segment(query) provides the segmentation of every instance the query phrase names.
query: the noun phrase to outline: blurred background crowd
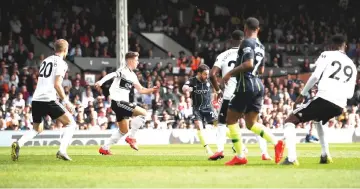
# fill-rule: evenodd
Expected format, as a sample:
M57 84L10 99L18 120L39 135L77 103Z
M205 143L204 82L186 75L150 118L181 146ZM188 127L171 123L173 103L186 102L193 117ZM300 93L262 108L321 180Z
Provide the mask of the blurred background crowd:
M245 3L227 0L221 1L210 0L206 1L196 0L130 0L128 10L128 22L129 50L140 52L140 58L159 59L158 63L154 65L142 61L136 73L142 85L146 87L159 86L160 90L156 94L142 95L133 90L130 97L134 102L146 108L149 112L144 128L157 129L192 128L192 105L190 94L181 92L182 84L190 77L194 76L199 63L204 63L212 67L217 55L229 48L229 34L235 29L243 29L244 20L249 16L256 16L261 22L260 40L266 45L266 67L275 68L290 68L296 66L301 67L301 74L277 77L270 72L262 78L266 88L266 95L260 121L270 129L282 129L285 118L293 111L294 101L306 82L301 75L311 71L310 66L321 52L327 49L327 43L332 34L341 33L347 37L348 43L347 54L358 67L360 62L360 40L358 23L360 2L347 0L311 1L305 0L292 2L282 1L278 3L262 0L256 0ZM68 40L70 45L67 59L74 64L74 57L98 57L107 58L116 57L115 1L101 0L88 1L84 0L27 0L19 1L13 0L0 8L0 22L3 27L0 30L0 91L1 95L0 110L0 130L24 130L32 128L31 99L37 83L38 68L45 55L34 56L35 49L31 38L34 37L52 49L54 40L61 38ZM74 116L81 130L100 130L116 128L115 115L111 110L108 89L112 81L105 82L101 90L96 90L84 78L84 72L65 76L63 84L66 94L76 106L77 112ZM190 51L193 55L187 55L183 52L167 52L167 57L154 57L153 52L156 45L141 46L144 42L140 32L161 32L180 44L183 48ZM328 127L334 129L355 128L359 126L358 98L360 100L360 79L355 94L341 116L334 118L328 123ZM44 120L44 129L57 130L63 126L47 116ZM110 71L97 70L96 80L100 79ZM176 64L162 62L164 58L176 59ZM187 71L180 75L173 72L176 67ZM316 88L307 96L309 101L316 93ZM298 128L308 128L311 123L297 125ZM242 118L239 122L241 127L246 128ZM220 105L214 101L213 106L218 109ZM318 11L326 7L320 17ZM190 22L183 21L190 16Z

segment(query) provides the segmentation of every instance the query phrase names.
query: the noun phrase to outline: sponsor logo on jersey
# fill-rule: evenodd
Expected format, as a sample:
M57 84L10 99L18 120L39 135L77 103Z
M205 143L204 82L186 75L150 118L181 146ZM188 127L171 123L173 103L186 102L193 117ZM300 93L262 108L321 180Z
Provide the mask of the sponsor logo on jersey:
M194 90L193 92L197 94L205 94L209 92L211 90L208 89L206 90Z

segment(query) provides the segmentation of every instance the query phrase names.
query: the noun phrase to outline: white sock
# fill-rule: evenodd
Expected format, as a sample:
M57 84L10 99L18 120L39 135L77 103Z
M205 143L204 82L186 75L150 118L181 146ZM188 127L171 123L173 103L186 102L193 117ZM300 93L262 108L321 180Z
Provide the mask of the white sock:
M144 125L145 123L145 117L143 116L139 116L135 117L135 118L131 120L131 128L129 133L129 137L132 138L136 138L135 136L140 127Z
M218 124L217 129L217 152L225 151L224 150L224 146L226 142L226 135L227 129L226 125L222 124Z
M62 153L66 153L67 149L70 144L72 138L75 130L76 130L76 126L77 126L74 120L71 120L70 124L66 127L62 137L61 140L59 151Z
M30 130L26 132L25 133L18 141L17 140L19 147L21 147L27 142L32 139L37 135L40 134L36 131L34 130Z
M322 151L321 155L323 156L327 155L330 156L328 140L327 141L326 129L327 131L326 126L324 128L323 125L320 123L322 122L315 122L313 123L317 130L319 139L321 145Z
M297 159L296 148L296 134L295 125L292 123L287 123L284 125L284 129L285 143L288 149L288 160L291 162L295 161Z
M256 135L256 137L258 141L260 149L262 154L268 155L267 146L267 141L260 136L258 135Z
M111 146L112 145L116 144L121 138L121 137L125 135L126 134L121 133L121 131L119 130L115 130L115 132L113 132L111 136L102 147L105 150L109 150Z

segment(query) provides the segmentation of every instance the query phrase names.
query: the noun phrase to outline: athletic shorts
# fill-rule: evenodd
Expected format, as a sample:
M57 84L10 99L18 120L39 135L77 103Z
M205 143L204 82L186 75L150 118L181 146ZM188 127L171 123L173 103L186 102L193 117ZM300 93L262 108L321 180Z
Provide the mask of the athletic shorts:
M67 112L66 108L60 103L57 101L44 102L42 101L32 101L32 112L33 122L36 123L41 123L43 118L47 116L48 115L54 120L58 118Z
M119 122L125 119L130 119L128 118L132 117L134 109L135 109L136 105L133 104L125 101L116 101L112 100L111 103L111 108L115 113L117 122Z
M242 92L235 92L234 95L229 104L229 109L236 112L242 113L255 112L259 113L261 109L263 103L264 97L264 92L265 91L261 90L257 92L250 91Z
M338 105L334 104L331 102L326 100L319 97L317 97L314 99L309 101L293 111L293 113L301 122L305 122L313 120L316 121L322 121L322 124L324 124L334 117L338 116L342 114L343 108L339 107Z
M213 109L214 108L206 108L208 109L194 110L193 113L195 122L196 121L200 121L208 123L212 124L210 123L212 123L218 119L217 116L216 110L215 112Z

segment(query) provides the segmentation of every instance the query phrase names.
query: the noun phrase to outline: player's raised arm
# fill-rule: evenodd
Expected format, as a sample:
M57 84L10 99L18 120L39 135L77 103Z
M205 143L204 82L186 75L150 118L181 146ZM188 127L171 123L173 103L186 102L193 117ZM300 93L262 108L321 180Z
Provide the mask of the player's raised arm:
M319 80L327 65L328 61L326 61L326 54L324 53L322 53L317 60L315 64L316 64L316 68L315 70L308 80L306 84L301 92L301 95L304 96L308 93L308 92Z
M121 75L121 74L120 70L118 70L116 71L111 73L104 76L102 79L95 83L95 86L98 87L104 85L102 84L109 80L114 78L115 77L120 77Z
M158 89L159 88L155 86L152 88L146 88L141 85L136 76L135 81L133 84L134 88L141 94L150 94L156 92Z

